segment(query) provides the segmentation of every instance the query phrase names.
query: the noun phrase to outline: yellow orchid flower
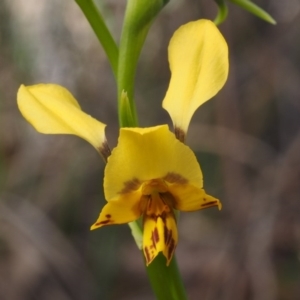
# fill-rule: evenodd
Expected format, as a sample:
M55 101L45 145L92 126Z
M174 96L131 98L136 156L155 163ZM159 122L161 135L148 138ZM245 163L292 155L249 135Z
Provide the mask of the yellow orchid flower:
M104 131L106 125L98 121L81 111L80 106L71 94L63 87L52 84L43 84L27 87L21 86L18 93L18 106L23 116L40 132L50 134L74 134L84 139L93 145L107 160L104 177L104 192L107 203L102 210L96 222L92 225L91 230L107 225L128 223L143 217L143 240L142 245L147 265L151 263L158 253L162 252L169 265L177 244L178 238L175 210L186 211L192 211L214 206L221 208L219 200L206 194L203 188L203 179L200 167L194 154L190 148L183 143L191 117L198 107L218 92L225 82L228 74L228 52L226 43L216 27L211 21L202 20L186 24L178 29L171 40L169 47L169 58L172 75L168 91L163 102L163 106L169 113L173 121L177 138L169 130L167 125L145 128L121 128L118 144L111 154L107 145Z
M104 184L105 197L108 201L92 228L93 229L109 224L119 224L132 222L143 216L144 231L143 238L143 249L147 264L151 263L158 253L162 251L169 264L178 241L177 228L173 209L184 211L192 211L213 206L221 207L218 200L206 194L203 188L203 182L201 170L194 154L189 147L180 142L169 130L167 125L147 128L121 128L117 147L113 150L105 169Z

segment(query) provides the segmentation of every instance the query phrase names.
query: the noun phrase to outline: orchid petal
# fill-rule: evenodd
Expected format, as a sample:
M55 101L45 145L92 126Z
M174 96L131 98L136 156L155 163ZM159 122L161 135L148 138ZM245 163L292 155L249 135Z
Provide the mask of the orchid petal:
M174 184L169 186L169 194L167 194L163 197L169 198L167 197L173 197L169 201L173 200L173 207L178 210L183 211L193 211L215 206L220 210L222 206L219 200L207 194L204 189L196 187L192 185L186 184L184 185Z
M26 120L38 131L45 134L71 134L76 135L84 139L91 144L98 150L100 150L106 142L105 133L105 127L106 125L98 121L82 111L78 103L68 90L61 86L53 84L38 84L40 85L28 86L21 85L17 97L19 109Z
M137 220L141 216L140 203L140 199L141 195L140 192L130 193L131 194L122 195L118 198L114 200L109 201L103 208L96 222L91 226L91 230L101 227L105 225L118 224L122 224L131 222Z
M214 96L223 86L226 81L228 74L228 48L225 40L213 22L206 20L200 20L181 26L174 34L169 45L169 61L171 72L171 78L168 90L163 101L163 108L167 110L170 115L176 130L180 130L186 133L192 116L199 106Z
M162 179L168 182L175 183L190 183L200 188L202 187L202 174L199 165L195 156L191 149L176 139L173 133L170 132L167 125L147 128L121 128L118 145L112 152L105 170L104 186L105 198L108 200L114 198L120 194L124 194L139 189L142 183L154 179Z

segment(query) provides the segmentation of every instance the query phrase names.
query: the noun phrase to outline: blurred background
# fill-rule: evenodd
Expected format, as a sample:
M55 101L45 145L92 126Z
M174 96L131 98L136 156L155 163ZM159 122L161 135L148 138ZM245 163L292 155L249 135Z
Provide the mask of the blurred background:
M75 300L154 299L144 268L142 255L136 247L127 225L106 227L92 232L89 229L105 203L102 185L104 164L92 146L74 136L54 136L38 134L21 116L16 106L16 93L20 84L55 83L65 86L75 95L84 110L108 125L107 134L111 149L116 145L118 133L116 106L116 85L106 57L94 34L74 1L43 0L3 0L0 8L0 300ZM201 107L193 118L186 142L195 152L203 169L206 191L222 200L223 208L220 212L215 209L181 214L179 222L180 239L176 254L190 300L223 300L300 300L300 60L300 0L256 0L255 2L269 12L279 23L274 27L231 4L228 19L220 28L230 47L230 74L226 85L216 97ZM167 46L173 32L183 23L201 18L214 19L217 10L214 1L186 0L171 0L154 22L141 55L136 82L136 97L141 127L170 123L168 115L161 107L170 76L167 59ZM97 1L115 38L119 39L126 1L110 0Z

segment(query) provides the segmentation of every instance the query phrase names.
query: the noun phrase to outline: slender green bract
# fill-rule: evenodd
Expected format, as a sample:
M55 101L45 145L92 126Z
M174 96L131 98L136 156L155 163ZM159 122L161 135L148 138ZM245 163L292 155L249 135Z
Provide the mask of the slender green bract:
M156 16L168 1L164 0L128 0L125 15L119 49L118 82L119 118L120 127L134 127L138 126L138 122L134 100L134 82L137 64L140 53L151 25ZM127 108L123 109L122 96L123 91L127 93L128 101L130 109ZM128 122L130 117L126 115L129 111L132 118L132 122Z
M257 5L251 1L249 0L228 0L235 4L243 8L249 12L264 20L265 21L270 23L274 25L276 24L276 21L272 18L273 17Z
M102 46L107 56L114 74L115 78L117 78L118 60L118 48L109 30L106 25L102 16L92 0L75 0L81 9L91 26Z

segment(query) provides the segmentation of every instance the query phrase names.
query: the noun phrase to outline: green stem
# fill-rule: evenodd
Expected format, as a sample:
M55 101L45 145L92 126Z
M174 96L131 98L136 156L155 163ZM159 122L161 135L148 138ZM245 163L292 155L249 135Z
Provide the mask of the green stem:
M81 9L91 26L102 46L107 56L114 74L114 75L117 80L118 60L118 48L109 30L106 25L102 16L92 0L75 0Z
M228 10L227 6L225 2L225 0L215 0L218 6L218 13L214 21L214 22L217 26L224 22L226 19L228 14Z
M160 253L148 267L146 267L148 276L153 290L156 296L157 300L187 300L186 292L180 275L175 256L173 258L169 266L166 266L166 260L164 256Z

